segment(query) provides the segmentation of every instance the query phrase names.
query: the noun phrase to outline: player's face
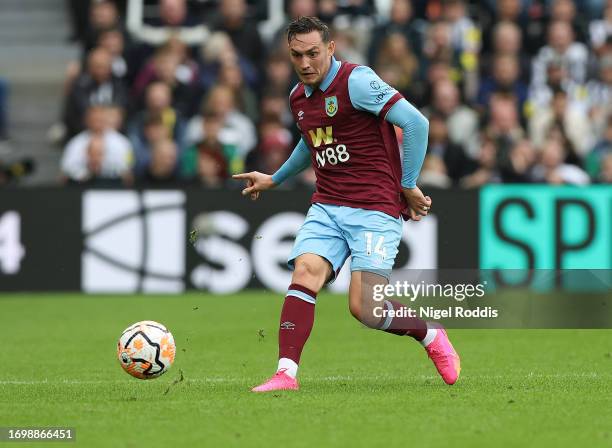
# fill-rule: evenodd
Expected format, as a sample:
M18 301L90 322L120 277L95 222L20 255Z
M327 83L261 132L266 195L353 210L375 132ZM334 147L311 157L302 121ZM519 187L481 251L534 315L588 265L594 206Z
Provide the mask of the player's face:
M322 41L321 34L317 31L313 31L309 33L296 35L289 43L289 49L291 61L296 72L299 78L304 84L314 88L318 87L323 80L330 67L331 59L335 49L335 44L333 40L328 43Z

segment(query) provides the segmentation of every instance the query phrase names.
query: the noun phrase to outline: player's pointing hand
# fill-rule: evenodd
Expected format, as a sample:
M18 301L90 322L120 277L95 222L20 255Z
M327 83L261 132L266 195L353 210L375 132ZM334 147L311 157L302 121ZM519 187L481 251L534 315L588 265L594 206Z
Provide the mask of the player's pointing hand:
M242 191L242 195L245 196L250 195L251 199L254 200L258 199L260 192L273 188L276 184L272 181L272 176L255 171L246 173L236 174L232 176L235 179L242 179L246 181L246 187Z

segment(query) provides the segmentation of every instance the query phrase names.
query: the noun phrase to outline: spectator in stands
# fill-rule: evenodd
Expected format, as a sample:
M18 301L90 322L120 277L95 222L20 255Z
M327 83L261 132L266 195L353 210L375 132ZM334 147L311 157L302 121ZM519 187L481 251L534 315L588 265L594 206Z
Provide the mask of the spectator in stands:
M257 138L254 125L247 117L236 109L235 99L232 91L229 87L218 85L213 88L204 102L203 111L209 111L217 115L222 118L222 127L219 134L219 139L225 144L237 146L239 156L243 161L246 156L255 146L257 142ZM204 129L202 123L206 120L201 116L195 116L189 122L187 128L186 140L187 144L193 144L201 140L206 136L203 133Z
M152 186L174 185L178 180L177 171L177 165L178 153L176 145L171 139L160 139L154 143L150 162L144 174L139 180L143 183Z
M328 24L331 28L335 28L333 22L338 14L338 2L333 0L320 0L318 3L318 9L317 16L324 22Z
M210 90L217 81L221 67L225 64L230 63L238 65L241 71L242 77L246 84L254 88L259 87L257 83L259 76L255 64L250 61L238 52L227 33L221 32L215 32L206 40L201 49L201 54L203 63L200 78L200 83L206 91Z
M265 116L259 126L260 139L260 143L256 151L252 151L251 155L255 155L254 160L249 163L256 170L264 172L276 172L289 156L293 147L292 143L293 139L291 134L274 115Z
M600 178L604 167L602 162L612 154L612 114L609 114L607 120L607 125L602 137L588 154L585 163L586 170L593 180L596 181Z
M480 30L468 15L466 5L464 0L446 0L443 4L443 8L442 17L449 23L451 30L451 44L457 53L464 55L470 54L476 58L481 46Z
M548 40L547 45L541 48L533 62L532 79L532 86L536 88L547 84L547 69L552 60L559 60L562 65L567 68L567 75L570 80L578 84L583 84L586 80L586 75L588 59L588 50L586 46L579 42L575 41L574 34L570 23L557 21L550 24L548 31Z
M566 184L585 185L590 183L589 176L580 168L571 164L563 163L567 156L562 143L559 139L551 138L545 141L540 154L540 162L535 166L533 175L534 181L547 183L557 185Z
M334 29L332 32L332 39L335 43L335 54L336 59L362 65L366 64L366 60L361 51L357 48L356 43L357 39L353 30L348 29L342 30Z
M494 141L498 156L498 162L500 159L507 160L511 150L517 142L524 138L525 133L520 123L516 97L511 94L502 92L493 94L490 99L488 106L489 113L485 131L486 135Z
M536 151L530 141L526 139L519 139L510 150L509 157L505 158L498 162L500 169L500 173L503 181L507 183L528 183L533 181L533 170L537 155Z
M524 0L502 0L498 2L498 13L497 21L506 21L515 23L519 26L523 41L522 51L530 57L533 57L545 43L546 29L546 23L548 11L543 3L537 0L525 2Z
M108 128L119 132L124 134L125 128L125 122L126 112L124 108L120 106L115 104L110 105L106 106L107 112L107 124Z
M288 7L288 13L287 22L292 20L304 16L317 16L317 5L316 0L290 0ZM284 33L284 28L282 30Z
M287 3L287 19L275 32L271 40L271 53L280 52L286 55L286 36L285 31L286 23L303 16L317 16L317 0L289 0Z
M565 22L571 25L575 36L578 42L587 43L587 28L581 15L577 15L576 6L573 0L553 0L553 1L550 7L550 22Z
M419 66L417 58L415 57L403 33L396 32L388 35L382 42L376 60L376 72L379 68L395 74L395 79L393 79L391 84L407 98L412 98L413 95L411 91L414 87L414 80L418 75Z
M175 73L176 79L183 84L194 87L199 83L199 65L193 57L191 48L178 38L172 37L168 41L163 47L170 53L176 56L178 60L178 66Z
M250 120L254 122L258 121L259 115L256 93L245 83L240 66L234 61L229 60L221 65L218 78L218 84L229 87L232 91L236 100L238 110L247 116Z
M131 170L133 157L130 143L128 139L116 131L108 128L107 107L95 105L88 108L86 112L87 129L80 133L69 141L64 151L61 162L62 173L67 181L79 183L103 180L127 183L131 180Z
M450 183L475 188L489 182L582 182L580 167L584 165L593 182L606 182L612 177L610 155L612 100L612 0L432 0L285 0L288 16L317 15L331 25L338 59L357 63L368 61L382 78L406 96L430 118L429 151L422 173L423 183L443 187ZM297 81L288 60L283 26L268 45L264 46L259 34L260 24L252 21L263 8L253 0L130 0L129 28L142 45L134 46L128 40L116 0L82 0L92 25L83 38L84 49L91 50L66 78L64 117L69 138L84 129L85 111L99 104L106 110L105 134L113 129L120 132L127 114L129 135L135 148L136 176L169 180L171 152L167 143L151 165L154 146L171 139L181 168L188 166L188 177L206 185L228 186L227 177L245 164L272 170L285 156L285 137L294 132L290 148L301 138L287 104L287 96ZM85 144L81 143L79 164L83 179L105 178L109 154L114 154L97 132ZM0 141L6 125L0 80ZM561 162L557 163L558 147L545 147L551 139L560 146ZM292 185L314 177L311 169ZM375 14L375 6L389 12L388 18ZM602 17L587 24L581 20L588 17ZM591 13L596 4L601 6L598 16ZM261 28L268 38L274 30ZM528 129L530 140L525 140L524 129Z
M186 124L180 113L172 105L172 93L170 87L162 82L152 82L147 89L145 99L145 108L134 116L128 127L128 134L136 151L136 169L139 174L150 157L150 150L158 139L167 138L173 140L177 145L180 151L184 146L185 128ZM157 129L157 124L160 119L166 129L163 133ZM150 129L150 125L154 125L154 129Z
M599 183L603 183L612 184L612 153L608 153L608 154L604 156L603 160L601 162L601 169L597 181Z
M463 177L476 169L474 162L465 154L464 148L459 145L451 142L449 138L447 123L445 117L439 113L434 113L429 116L429 133L428 154L439 158L444 169L440 169L440 164L435 160L431 162L433 172L437 173L441 173L452 182L456 183Z
M484 136L478 153L477 159L478 167L474 172L464 177L460 181L460 185L464 188L478 188L488 183L499 183L502 181L497 164L497 151L495 143L491 138Z
M365 54L369 46L371 31L374 25L374 20L375 6L373 0L353 0L349 1L323 0L318 1L318 15L321 20L331 25L331 28L338 30L351 30L355 39L355 44L361 53Z
M198 152L197 167L197 175L195 179L198 184L210 188L220 188L227 184L229 180L227 173L226 161L220 153L206 149Z
M520 29L515 23L504 21L496 24L492 30L493 39L492 43L493 47L491 52L483 55L482 60L481 71L485 76L492 73L495 58L499 56L508 56L517 58L519 64L520 76L521 82L529 83L531 68L531 57L524 52L522 48L522 37Z
M126 34L117 6L113 1L105 0L92 2L89 14L89 23L84 37L83 46L84 52L87 53L97 45L98 45L100 34L109 29L119 29L125 38Z
M522 29L525 24L525 20L526 16L523 9L522 0L502 0L498 1L488 0L486 7L482 8L479 12L481 16L481 22L483 26L482 52L486 54L495 52L493 45L495 38L495 34L497 26L502 23L511 24L516 27L519 34L522 34Z
M518 60L515 56L507 54L496 55L494 60L491 74L481 79L477 102L482 114L488 106L491 95L495 92L501 92L512 93L517 99L517 111L521 117L524 109L524 104L527 99L528 93L528 87L519 78L519 65Z
M596 55L602 55L606 46L606 42L612 38L612 1L608 0L604 12L602 20L595 20L590 23L589 27L590 45Z
M599 62L598 79L593 79L587 83L586 88L588 95L587 105L588 109L587 112L592 123L594 131L594 135L601 136L606 125L606 118L612 115L612 53L602 57Z
M127 81L128 69L127 61L124 56L125 45L124 36L120 29L116 28L111 28L106 30L101 31L98 36L97 47L107 50L111 57L111 70L113 77L123 82ZM64 87L65 92L69 92L73 85L75 80L82 72L84 64L79 61L72 61L67 65Z
M481 32L479 28L468 15L466 5L464 0L448 0L443 3L443 18L449 23L451 44L458 61L458 66L461 70L464 95L469 100L475 99L478 87L478 78L479 54L481 47Z
M385 20L373 29L368 54L368 62L371 67L376 63L377 55L382 43L388 35L397 32L402 33L411 47L416 56L420 57L422 53L423 41L426 26L425 22L414 18L412 4L410 0L393 0L391 6L389 18Z
M563 89L559 89L554 92L553 99L550 106L545 108L540 108L534 113L529 122L529 132L532 142L538 147L543 145L553 127L558 128L565 137L571 142L572 146L580 156L584 156L593 146L593 130L587 116L579 111L569 107L568 100L568 95Z
M159 49L151 61L143 67L137 76L132 91L132 97L137 109L142 108L143 100L143 94L149 85L154 82L161 82L167 85L171 90L172 107L183 117L187 118L193 116L197 110L197 101L199 97L199 91L192 86L192 80L190 76L180 77L181 55L172 45L167 45Z
M477 113L469 107L461 103L459 91L455 84L448 80L441 80L436 83L433 88L433 99L431 107L424 108L425 115L428 116L435 112L440 114L445 117L448 128L449 140L453 143L462 146L470 157L476 157L478 150L478 128L479 122Z
M66 100L64 111L64 120L68 137L74 136L84 128L83 118L88 107L92 105L118 105L125 108L128 99L125 87L121 81L112 74L112 55L104 48L95 48L89 55L87 59L87 70L78 77L72 86Z
M414 97L413 95L412 101L416 107L423 108L430 106L432 102L434 86L438 84L441 81L448 81L452 82L454 75L453 69L447 61L434 59L435 60L427 61L427 68L424 75L424 79L418 82L413 91ZM379 76L388 83L395 78L395 74L388 75L384 73L379 73Z
M455 53L452 45L451 28L449 23L444 21L438 21L430 24L427 29L423 46L423 54L427 60L433 60L444 61L453 66L455 62Z
M286 95L289 95L291 89L295 84L295 82L292 83L293 69L292 69L288 59L286 49L282 50L284 51L271 54L267 62L265 70L265 83L266 89L282 92L286 92Z
M180 160L180 169L181 177L188 179L198 178L200 182L216 184L220 181L225 181L232 174L241 172L244 165L243 161L238 152L236 145L223 140L222 132L224 117L213 110L205 110L202 119L203 136L201 140L186 150ZM200 158L205 158L200 167ZM224 172L219 172L222 167Z
M275 117L275 119L281 122L286 129L296 129L297 132L300 132L294 124L293 117L289 108L286 94L277 90L269 89L263 93L260 104L261 117Z
M263 65L266 57L265 46L257 29L256 24L249 20L248 15L247 5L245 0L220 0L219 17L215 26L215 30L227 33L238 53L248 59L258 69L259 73L263 73Z
M118 28L110 28L100 32L97 43L98 46L107 50L111 54L112 60L112 72L115 77L119 79L123 79L127 77L129 70L128 63L124 55L125 51L125 40L123 32Z
M134 173L140 178L150 163L152 153L154 144L161 140L165 140L170 138L171 132L165 124L162 115L153 113L154 114L146 114L142 133L138 132L137 128L132 129L128 135L134 151Z
M190 46L197 46L208 37L209 31L207 27L203 24L200 18L193 14L189 14L188 7L186 0L159 0L158 16L145 22L142 12L142 0L131 0L140 3L141 8L134 8L136 16L128 18L128 28L133 37L138 41L148 46L155 48L168 42L171 38L175 38Z

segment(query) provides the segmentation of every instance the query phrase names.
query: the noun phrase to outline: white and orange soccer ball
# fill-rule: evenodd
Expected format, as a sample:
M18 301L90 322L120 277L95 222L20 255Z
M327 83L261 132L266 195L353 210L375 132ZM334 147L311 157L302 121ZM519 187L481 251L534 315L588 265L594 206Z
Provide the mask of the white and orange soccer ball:
M154 321L141 321L129 326L121 335L117 347L117 355L122 368L129 374L140 379L151 379L159 377L167 371L174 362L176 350L174 339L170 331L163 325Z

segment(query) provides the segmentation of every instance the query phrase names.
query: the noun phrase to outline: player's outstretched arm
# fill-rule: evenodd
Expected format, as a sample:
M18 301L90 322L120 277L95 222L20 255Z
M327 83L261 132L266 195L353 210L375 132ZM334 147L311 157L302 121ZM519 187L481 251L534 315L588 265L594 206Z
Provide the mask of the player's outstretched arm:
M294 149L288 160L271 176L260 172L253 172L238 174L233 176L234 179L245 179L247 186L242 192L243 195L250 195L252 200L258 199L260 192L270 189L284 182L287 178L295 176L310 165L310 152L305 142L302 139Z

